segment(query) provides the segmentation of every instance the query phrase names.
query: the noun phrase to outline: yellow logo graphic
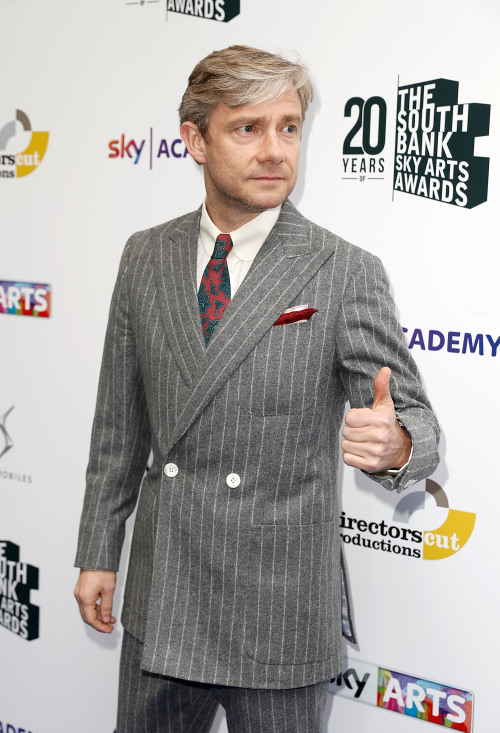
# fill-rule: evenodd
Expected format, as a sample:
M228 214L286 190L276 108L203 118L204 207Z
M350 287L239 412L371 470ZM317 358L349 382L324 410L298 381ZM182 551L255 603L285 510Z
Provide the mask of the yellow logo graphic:
M6 178L21 177L27 176L39 167L45 155L48 146L49 132L32 131L30 120L22 110L17 110L15 119L5 124L0 131L0 177ZM20 145L26 146L19 152Z
M434 481L426 479L426 493L432 495L436 501L436 505L448 509L448 514L442 525L432 531L423 531L423 558L427 560L439 560L450 556L461 550L471 536L475 523L476 514L449 508L448 498L442 487Z
M434 500L436 507L447 510L447 514L443 523L435 529L430 530L422 529L422 557L426 560L440 560L451 556L461 550L471 536L474 528L476 518L476 514L449 508L448 498L443 488L435 481L427 478L426 482L425 493L419 492L410 494L402 499L396 507L394 517L397 521L408 522L410 517L417 511L425 509L425 496L431 496Z

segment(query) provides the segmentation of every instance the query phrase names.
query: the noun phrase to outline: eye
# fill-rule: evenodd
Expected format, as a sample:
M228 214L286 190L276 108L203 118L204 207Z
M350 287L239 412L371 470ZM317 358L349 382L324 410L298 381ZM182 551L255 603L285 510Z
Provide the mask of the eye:
M291 124L284 126L284 131L288 133L292 133L292 134L297 132L297 126L292 124Z
M249 133L253 132L254 128L255 127L251 124L247 124L249 125L245 125L239 128L238 129L243 132L248 133Z

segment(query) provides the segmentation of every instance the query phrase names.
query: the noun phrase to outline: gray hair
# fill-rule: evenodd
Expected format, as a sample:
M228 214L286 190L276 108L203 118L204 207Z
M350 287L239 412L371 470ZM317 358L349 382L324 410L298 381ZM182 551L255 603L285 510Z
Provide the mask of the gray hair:
M294 91L298 93L304 118L308 107L313 98L313 88L306 67L299 63L293 63L280 56L247 46L236 45L210 54L196 65L189 78L188 85L179 108L180 122L190 121L196 124L202 135L206 140L210 116L213 110L221 103L234 107L250 104L264 104L274 102L283 95Z

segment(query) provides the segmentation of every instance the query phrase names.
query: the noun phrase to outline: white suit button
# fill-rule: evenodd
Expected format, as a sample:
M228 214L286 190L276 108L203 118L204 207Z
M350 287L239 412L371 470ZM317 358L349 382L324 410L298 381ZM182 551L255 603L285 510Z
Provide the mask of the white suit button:
M176 464L172 463L169 463L165 465L164 470L165 475L172 478L176 476L178 473L178 468Z
M239 486L241 482L239 475L235 473L232 473L227 476L226 481L227 485L231 488L235 488Z

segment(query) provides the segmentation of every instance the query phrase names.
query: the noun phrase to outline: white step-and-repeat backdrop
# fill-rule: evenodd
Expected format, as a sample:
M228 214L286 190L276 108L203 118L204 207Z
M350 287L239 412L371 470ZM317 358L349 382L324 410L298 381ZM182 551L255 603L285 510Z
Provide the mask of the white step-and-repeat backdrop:
M129 234L198 207L203 195L202 176L180 141L176 111L192 66L210 51L240 42L302 58L310 68L318 91L304 134L302 172L292 200L307 217L381 256L387 268L410 350L418 363L443 430L442 461L432 478L397 496L343 467L341 530L348 564L359 646L347 645L344 673L331 687L324 731L339 733L421 733L433 724L454 730L493 733L498 727L499 600L498 551L500 497L498 476L500 395L499 218L500 6L493 0L334 0L320 4L295 0L85 0L1 0L0 67L0 733L113 733L121 630L107 638L82 624L71 593L77 576L73 563L102 344L111 292L121 251ZM213 733L227 730L221 714Z

